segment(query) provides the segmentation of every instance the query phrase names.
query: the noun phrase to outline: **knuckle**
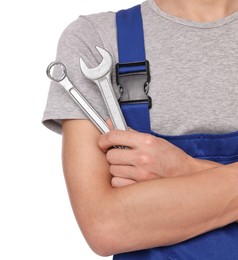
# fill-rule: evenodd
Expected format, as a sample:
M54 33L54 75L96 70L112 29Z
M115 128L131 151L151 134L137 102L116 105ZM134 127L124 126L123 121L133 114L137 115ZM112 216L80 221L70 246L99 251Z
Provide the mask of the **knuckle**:
M154 144L154 140L155 141L153 136L148 134L145 134L144 141L145 145L150 146L152 146Z
M140 181L146 181L154 179L157 179L159 175L154 173L148 169L147 169L143 168L145 169L140 169L139 173L140 179Z
M117 140L118 133L115 131L111 130L108 134L107 139L108 137L108 141L112 144L116 142L114 141Z
M144 181L148 179L148 171L144 170L146 169L141 169L140 174L140 178L143 182Z
M98 147L104 152L105 152L110 148L110 144L108 142L108 136L107 134L103 134L98 138L97 143Z
M108 143L112 146L111 147L114 145L117 145L118 140L119 136L119 133L117 131L113 130L111 130L107 135L107 139Z
M150 165L150 160L151 162L150 157L148 154L141 154L138 159L139 159L139 164L143 166L147 166Z

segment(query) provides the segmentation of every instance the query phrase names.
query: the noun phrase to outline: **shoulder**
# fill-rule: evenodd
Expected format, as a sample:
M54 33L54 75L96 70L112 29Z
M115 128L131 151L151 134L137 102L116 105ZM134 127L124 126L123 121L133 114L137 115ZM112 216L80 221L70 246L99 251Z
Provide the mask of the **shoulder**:
M81 21L79 20L83 21L82 20L86 21L92 25L96 26L97 27L106 28L110 25L115 24L115 17L116 13L111 11L107 11L109 12L104 12L87 15L83 15L79 16L78 20Z
M61 37L60 36L61 41L67 39L67 40L72 39L75 37L81 40L82 41L86 41L91 39L89 38L101 37L101 34L105 34L107 32L108 34L112 33L113 28L115 31L115 13L113 12L103 12L105 13L100 13L88 15L82 15L68 25L63 31Z

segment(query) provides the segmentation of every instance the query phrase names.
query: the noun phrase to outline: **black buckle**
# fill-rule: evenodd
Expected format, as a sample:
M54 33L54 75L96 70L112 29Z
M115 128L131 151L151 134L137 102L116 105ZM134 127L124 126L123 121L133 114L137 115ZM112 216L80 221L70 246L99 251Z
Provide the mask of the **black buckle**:
M149 110L152 106L152 100L150 96L148 95L149 89L149 85L151 77L150 76L149 63L146 59L146 61L141 62L116 64L116 82L120 89L120 93L121 95L119 99L120 104L121 103L143 103L148 102L149 108ZM120 72L121 67L122 68L129 68L132 67L138 67L138 71L127 72L126 73ZM144 65L145 69L146 70L140 71L140 68ZM130 69L127 69L127 71L130 71Z

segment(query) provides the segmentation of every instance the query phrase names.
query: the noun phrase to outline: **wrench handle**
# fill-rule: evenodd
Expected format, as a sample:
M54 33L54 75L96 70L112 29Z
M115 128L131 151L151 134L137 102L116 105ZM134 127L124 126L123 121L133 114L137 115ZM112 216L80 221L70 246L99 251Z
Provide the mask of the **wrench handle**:
M94 124L99 130L101 133L105 133L110 131L106 123L103 119L92 106L82 94L78 91L76 87L74 87L67 77L65 79L60 82L59 82L66 90L72 98L76 103L83 111Z
M69 93L74 100L81 108L88 117L95 125L100 131L102 133L110 132L109 131L109 129L106 123L96 111L81 94L81 93L78 92L76 88L73 88L69 90Z
M108 75L94 82L98 85L98 86L100 90L110 116L110 118L115 129L123 130L127 130L127 125L123 115L119 104L114 91L111 81L110 74L108 74Z

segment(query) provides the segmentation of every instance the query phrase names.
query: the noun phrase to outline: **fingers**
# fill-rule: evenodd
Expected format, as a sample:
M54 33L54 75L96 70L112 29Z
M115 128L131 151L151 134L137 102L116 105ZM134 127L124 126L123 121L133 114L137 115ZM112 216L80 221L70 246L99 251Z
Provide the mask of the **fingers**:
M155 179L161 178L157 173L153 173L144 169L140 169L140 168L134 166L122 165L111 165L110 168L110 173L115 179L116 177L119 178L128 179L132 180L137 183L138 182L142 182Z
M139 178L139 174L137 174L137 168L133 166L114 165L111 165L110 168L110 172L113 177L116 177L130 179L135 181L139 181L135 178L138 176Z
M149 168L147 172L147 166L146 168L143 164L143 157L137 155L139 154L134 150L130 149L112 149L107 152L106 157L106 158L110 165L110 172L112 176L117 177L129 179L133 180L137 182L139 181L143 181L151 178L154 177L149 170Z
M147 136L147 134L140 133L133 130L126 131L120 130L111 130L111 131L105 134L101 135L98 141L98 144L101 150L105 152L109 149L114 146L123 146L133 148L135 148L144 141L145 136Z
M130 149L112 149L107 152L106 157L107 161L112 165L134 165L135 156L136 156L134 151Z
M112 177L111 184L114 188L119 188L127 186L133 184L137 183L136 182L132 180L123 178L115 177L113 179Z

